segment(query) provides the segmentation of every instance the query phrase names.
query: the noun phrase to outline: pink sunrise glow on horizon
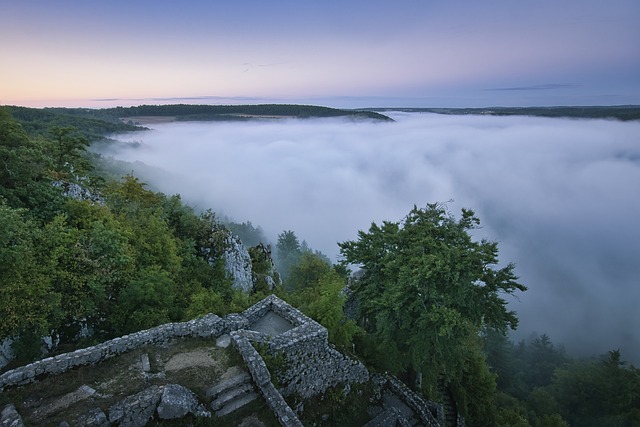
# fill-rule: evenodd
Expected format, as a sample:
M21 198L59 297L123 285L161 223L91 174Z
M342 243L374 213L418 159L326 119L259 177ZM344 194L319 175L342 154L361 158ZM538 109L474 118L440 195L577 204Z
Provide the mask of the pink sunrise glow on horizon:
M36 0L5 4L0 19L0 54L3 59L0 83L0 104L36 106L81 106L94 107L148 103L169 103L173 100L199 100L203 103L241 103L249 98L253 102L311 102L355 107L387 104L423 106L640 104L640 3L631 0L554 2L546 0L530 5L504 1L440 3L417 1L396 2L330 1L312 5L288 1L268 3L253 1L241 5L203 1L179 3L142 1L132 2L115 1L97 4L78 1L49 2Z

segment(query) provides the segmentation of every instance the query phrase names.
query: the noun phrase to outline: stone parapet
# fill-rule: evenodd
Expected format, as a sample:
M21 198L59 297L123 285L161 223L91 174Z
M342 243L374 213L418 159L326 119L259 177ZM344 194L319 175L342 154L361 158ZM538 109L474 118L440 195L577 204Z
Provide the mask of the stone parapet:
M163 343L175 338L189 337L216 338L228 333L231 341L240 354L255 384L263 398L282 426L289 427L302 427L298 417L282 396L296 395L305 399L322 394L330 388L344 385L346 391L351 384L364 383L370 380L369 372L361 363L342 354L329 344L327 329L277 297L272 295L259 302L242 313L226 315L224 319L211 314L187 322L167 324L116 338L94 346L46 358L0 375L0 392L6 387L28 384L43 376L59 374L75 367L95 364L123 353L151 344ZM388 376L374 376L374 383L393 392L415 413L419 422L426 426L438 426L442 415L441 405L428 403L395 378ZM131 415L125 415L118 404L109 410L109 421L116 422L133 417L143 423L152 414L163 389L159 387L129 398L137 405L142 395L151 397L151 404L135 407ZM249 328L271 311L291 323L295 327L271 336ZM264 344L269 354L284 354L286 367L275 374L282 387L279 391L272 382L272 375L261 356L252 343ZM14 416L15 408L8 406L3 409L3 419ZM92 414L92 418L107 418L102 414ZM126 397L122 404L129 402Z
M246 336L246 331L237 331L230 334L233 345L237 349L244 361L254 381L265 401L283 427L302 427L302 424L293 410L288 405L271 381L271 375L263 359Z
M395 377L387 375L376 378L378 385L383 387L387 387L409 407L419 419L424 426L437 427L444 425L444 411L442 405L433 402L427 401L417 394Z
M281 372L278 379L285 386L281 391L284 396L297 395L304 399L319 395L332 388L342 384L346 385L366 383L369 379L369 373L363 364L344 355L331 346L326 345L313 351L292 351L284 353L287 360L287 369Z
M53 375L60 374L75 367L96 364L107 359L149 344L164 342L174 338L187 337L216 337L224 333L228 326L228 322L213 314L209 314L200 318L186 322L165 324L157 327L116 338L94 346L46 358L4 373L0 377L0 391L9 386L23 385L36 381L41 375Z

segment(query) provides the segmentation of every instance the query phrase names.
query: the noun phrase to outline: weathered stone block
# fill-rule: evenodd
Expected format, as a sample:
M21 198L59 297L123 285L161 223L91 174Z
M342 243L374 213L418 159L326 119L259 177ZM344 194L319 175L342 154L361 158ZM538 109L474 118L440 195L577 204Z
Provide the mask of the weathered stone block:
M176 419L181 418L191 413L197 416L202 416L206 414L211 415L200 404L195 394L185 387L175 384L166 384L157 409L158 416L162 419Z
M157 407L163 392L163 387L154 385L136 394L127 397L109 408L109 421L125 427L140 427L145 425L153 415Z
M4 427L4 426L11 427L23 427L24 425L23 421L21 417L13 404L9 404L4 407L0 413L0 425Z

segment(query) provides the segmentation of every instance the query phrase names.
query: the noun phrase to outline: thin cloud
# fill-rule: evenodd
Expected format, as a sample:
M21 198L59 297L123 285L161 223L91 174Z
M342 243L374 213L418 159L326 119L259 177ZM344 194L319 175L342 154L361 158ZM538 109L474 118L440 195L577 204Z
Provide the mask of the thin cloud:
M292 229L312 247L337 258L337 242L357 238L357 230L367 230L372 221L399 220L415 205L454 199L448 208L457 213L462 206L476 210L484 226L474 234L499 241L501 261L517 263L516 272L530 289L509 303L522 320L516 337L525 337L532 332L546 333L573 352L591 356L619 347L626 358L640 363L640 313L634 305L640 299L638 254L640 250L640 199L636 196L640 183L639 123L598 120L572 120L525 117L455 116L395 113L393 123L355 122L334 119L262 121L253 123L175 123L158 125L154 131L120 136L121 141L141 141L139 149L123 147L115 152L118 158L141 161L166 171L166 175L145 178L164 193L179 193L192 204L261 226L273 241L280 231Z
M518 86L513 87L493 88L485 90L492 91L538 91L555 90L573 88L581 87L583 85L573 84L544 84L540 85Z

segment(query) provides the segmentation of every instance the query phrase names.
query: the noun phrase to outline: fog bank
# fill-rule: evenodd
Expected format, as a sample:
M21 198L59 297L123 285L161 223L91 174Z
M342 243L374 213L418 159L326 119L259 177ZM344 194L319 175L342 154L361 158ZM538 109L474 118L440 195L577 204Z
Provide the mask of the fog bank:
M274 240L278 233L289 228L312 247L335 258L338 253L337 242L355 238L358 229L367 229L372 221L399 220L415 205L453 199L448 208L457 215L461 207L474 208L484 226L474 234L499 241L501 261L517 263L516 272L529 290L509 303L522 319L518 336L527 336L530 332L546 333L556 342L565 342L569 351L591 356L619 347L624 357L640 365L640 311L634 307L640 299L640 226L636 223L640 217L640 124L609 121L477 116L449 116L396 113L394 123L356 122L333 119L260 121L245 123L174 123L157 125L149 132L121 135L118 140L142 142L138 148L123 146L115 151L115 158L143 162L167 171L166 177L147 178L156 188L168 194L179 193L196 208L211 208L240 222L250 220Z

